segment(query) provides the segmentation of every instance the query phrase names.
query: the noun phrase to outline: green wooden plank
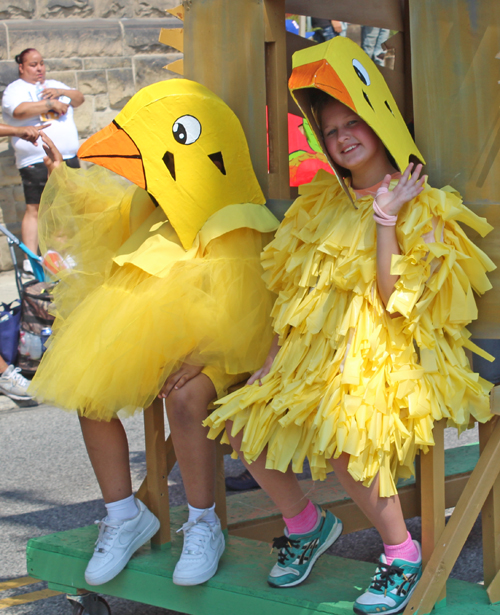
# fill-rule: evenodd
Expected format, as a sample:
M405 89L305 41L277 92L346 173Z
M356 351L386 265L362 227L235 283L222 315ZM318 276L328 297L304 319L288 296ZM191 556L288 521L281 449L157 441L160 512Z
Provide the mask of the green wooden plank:
M277 555L269 555L269 545L241 538L231 537L216 576L204 585L186 588L174 585L171 580L174 567L180 553L181 537L174 538L171 550L163 552L144 547L132 559L125 570L115 579L99 588L87 586L84 580L84 572L96 535L95 525L30 540L28 547L28 573L34 577L65 587L86 589L143 603L179 611L191 615L233 615L237 611L241 615L310 615L318 614L351 615L353 601L367 585L374 570L373 564L326 555L319 560L311 577L299 587L282 590L269 587L266 582L267 574ZM500 605L490 605L484 587L451 579L448 586L447 606L439 610L441 615L500 615Z

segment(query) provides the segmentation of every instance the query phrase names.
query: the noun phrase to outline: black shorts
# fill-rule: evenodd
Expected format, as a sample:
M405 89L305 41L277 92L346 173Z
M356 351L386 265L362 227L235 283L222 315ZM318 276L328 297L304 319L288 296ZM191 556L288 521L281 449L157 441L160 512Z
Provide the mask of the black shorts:
M19 169L23 185L25 199L27 204L39 204L43 190L48 178L48 172L45 164L42 162ZM80 162L76 155L72 158L65 160L65 163L72 168L80 168Z

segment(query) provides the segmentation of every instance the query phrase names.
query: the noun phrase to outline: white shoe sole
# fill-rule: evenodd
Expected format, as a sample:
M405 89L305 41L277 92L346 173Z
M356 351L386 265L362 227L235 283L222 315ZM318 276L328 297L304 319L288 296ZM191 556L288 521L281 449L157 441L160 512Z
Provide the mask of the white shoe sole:
M157 533L160 527L160 523L156 517L152 514L152 518L149 524L137 537L129 546L120 559L116 561L110 569L102 573L96 573L89 575L85 571L85 580L88 585L101 585L111 580L119 574L123 570L134 553Z
M218 553L211 567L207 570L195 576L185 577L174 572L173 577L173 583L180 586L192 586L201 584L207 581L215 575L217 571L220 559L225 549L225 540L223 535L222 540L219 546Z

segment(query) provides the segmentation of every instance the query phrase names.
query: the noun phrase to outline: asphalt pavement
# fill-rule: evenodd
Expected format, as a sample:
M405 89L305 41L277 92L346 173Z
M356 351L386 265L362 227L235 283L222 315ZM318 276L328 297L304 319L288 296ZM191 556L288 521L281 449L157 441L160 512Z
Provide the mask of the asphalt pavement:
M2 537L0 544L0 609L5 608L2 603L5 599L46 589L46 584L27 585L2 591L5 582L26 576L25 548L28 538L91 524L105 515L105 510L84 446L76 416L51 406L22 404L0 395L0 529ZM342 536L328 553L376 563L383 544L374 529ZM477 583L482 581L482 554L480 528L477 522L452 575L457 578ZM144 437L142 415L138 414L124 422L129 439L133 485L137 489L145 474ZM68 615L72 613L63 594L9 607L5 611L10 615ZM177 615L173 611L108 597L114 615ZM177 465L169 477L170 495L173 506L187 503ZM13 272L0 273L0 301L9 301L17 296ZM448 429L445 434L446 448L477 440L477 430L468 431L458 440L456 430ZM238 475L244 469L240 462L226 457L226 474ZM416 518L407 522L413 536L418 539L420 535L420 520Z

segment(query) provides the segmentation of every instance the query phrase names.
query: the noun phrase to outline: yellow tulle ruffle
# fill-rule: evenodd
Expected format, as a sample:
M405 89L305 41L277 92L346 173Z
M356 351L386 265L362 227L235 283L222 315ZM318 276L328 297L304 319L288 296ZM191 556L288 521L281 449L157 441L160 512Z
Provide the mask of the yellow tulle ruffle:
M40 399L100 420L110 420L119 411L122 416L149 405L158 393L169 374L185 360L194 365L209 365L227 374L238 374L256 369L266 356L272 336L270 313L273 300L261 277L260 253L270 235L256 229L268 230L273 224L267 209L249 214L245 206L224 218L224 209L216 213L222 220L200 234L190 252L181 248L171 226L146 195L116 180L116 176L95 166L90 172L65 170L50 179L41 207L42 250L57 249L74 267L62 272L56 289L54 333L30 389ZM134 244L137 233L141 238L153 237L152 255L143 250L140 255L122 247ZM146 269L157 267L159 261L161 265L157 274L153 275Z
M312 183L302 188L301 197L292 205L274 239L263 252L266 283L278 296L272 314L281 347L270 372L262 381L225 397L207 420L212 438L224 430L226 420L233 420L233 435L244 429L242 451L249 462L255 460L267 446L267 468L285 471L292 461L294 472L300 472L307 455L314 479L324 479L331 467L329 460L347 452L350 456L348 468L352 476L367 486L380 474L380 496L395 495L397 479L413 474L415 454L433 445L433 422L446 417L449 425L464 429L472 419L484 422L490 418L488 396L491 385L470 370L464 347L486 355L471 343L465 326L478 315L471 289L481 294L491 287L485 272L496 268L490 259L469 240L457 222L463 222L484 236L492 227L467 209L450 189L439 190L428 187L399 214L397 234L403 255L393 257L392 272L400 277L386 310L378 295L376 280L376 232L370 195L357 201L354 208L333 177L321 171ZM432 232L430 243L421 238ZM392 319L387 312L400 314Z

